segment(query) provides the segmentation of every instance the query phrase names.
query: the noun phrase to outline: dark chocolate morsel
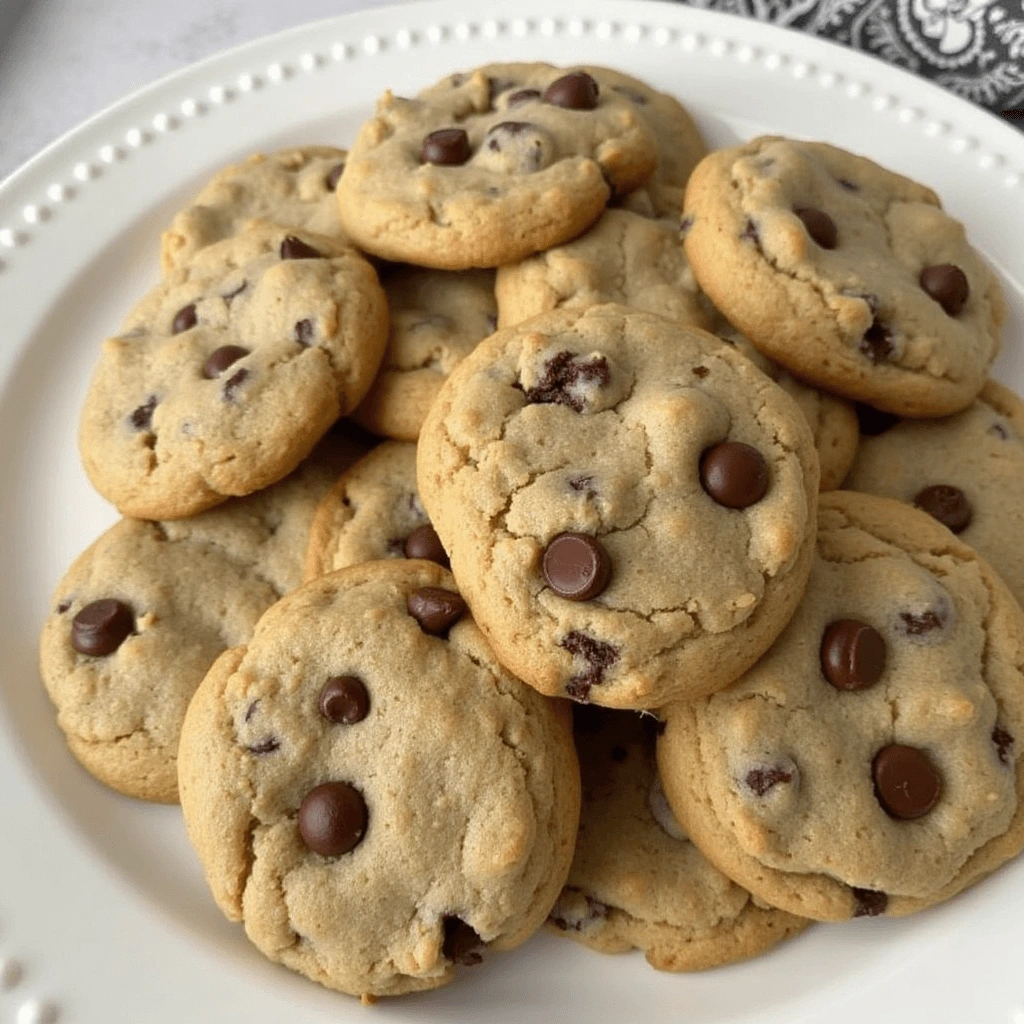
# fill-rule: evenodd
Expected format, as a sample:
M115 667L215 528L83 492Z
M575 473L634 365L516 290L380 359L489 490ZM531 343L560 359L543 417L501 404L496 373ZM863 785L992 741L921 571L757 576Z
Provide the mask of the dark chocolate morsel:
M827 213L812 207L796 207L793 211L802 222L808 234L814 242L822 248L828 250L835 249L838 243L838 232L835 222Z
M886 646L881 634L871 626L857 620L845 619L832 622L826 627L821 644L820 655L822 670L827 680L837 689L849 691L865 689L873 685L881 677L886 661Z
M888 907L888 897L886 893L878 891L853 887L852 892L855 902L854 917L870 917L882 915Z
M991 734L991 738L997 749L997 755L1001 763L1008 765L1011 763L1011 749L1014 744L1014 738L1009 732L999 726L995 726Z
M588 361L579 361L571 351L565 350L557 353L546 362L543 375L535 385L525 392L527 401L533 403L545 403L565 405L579 413L584 409L584 400L570 389L573 385L581 383L595 383L599 386L606 386L610 380L610 372L606 358L602 355Z
M700 461L700 478L705 491L719 504L732 509L743 509L760 501L767 492L769 484L769 470L765 459L757 449L745 442L720 442L705 452Z
M470 158L472 151L467 133L462 128L443 128L430 133L424 138L421 149L421 163L445 166L455 166L465 164Z
M546 582L559 596L576 601L591 600L605 590L611 577L612 567L611 559L602 544L592 535L574 532L564 532L554 537L545 548L542 560L542 573Z
M877 436L887 431L899 421L900 417L894 414L880 410L862 403L856 403L855 408L861 434L865 436Z
M417 621L424 632L430 635L440 636L446 634L448 630L462 615L466 608L465 602L458 593L438 587L426 586L412 592L407 599L407 611Z
M878 364L887 360L894 350L889 329L880 321L876 318L865 333L859 345L860 352L868 357L873 364Z
M940 305L949 316L955 318L962 312L969 296L969 284L966 276L960 268L950 263L925 267L920 273L919 282L923 290Z
M313 320L307 318L296 322L294 330L294 334L296 342L304 347L308 347L313 339L315 331Z
M339 856L352 850L361 842L367 829L368 815L365 802L360 792L347 782L328 782L315 787L304 799L298 811L298 827L305 845L314 852L326 857Z
M599 95L599 86L595 79L584 71L577 71L558 78L548 86L543 95L544 102L565 108L577 110L592 110L598 105Z
M249 378L249 372L246 368L241 368L225 381L223 388L223 396L226 401L233 401L236 390Z
M203 368L203 376L208 379L214 379L219 377L232 365L240 359L249 354L249 350L240 346L228 345L215 349L207 359Z
M348 725L356 724L366 718L369 710L369 697L365 686L359 678L352 676L342 676L329 679L321 690L318 705L322 715L331 722Z
M405 557L432 561L446 568L449 566L449 559L434 528L428 523L412 531L405 540L403 550Z
M152 416L157 404L157 399L155 395L149 395L146 400L145 403L139 406L130 414L129 419L131 426L137 431L147 430L151 427Z
M172 333L177 334L188 330L197 325L196 305L193 303L182 308L177 312L172 321Z
M71 628L71 642L74 649L83 654L93 656L105 656L115 651L134 630L134 618L131 608L122 602L112 599L102 599L87 604L73 618Z
M281 259L307 259L322 258L322 253L295 236L291 235L285 237L281 244L279 252Z
M254 744L250 745L246 748L249 752L258 755L264 755L275 752L280 746L280 742L276 737L270 736Z
M333 192L336 188L345 167L345 162L343 161L335 165L326 177L325 182L327 189Z
M447 960L465 966L473 966L482 962L481 948L485 945L478 933L468 924L456 916L445 916L444 921L444 938L442 952Z
M941 778L927 754L919 748L898 744L892 744L878 751L871 763L876 795L884 810L892 817L906 820L918 818L928 813L936 804L941 794Z
M777 785L792 783L794 775L793 771L781 765L771 765L752 769L745 776L746 785L757 797L763 797Z
M951 485L937 484L922 489L913 499L913 505L926 512L955 534L961 533L970 525L973 515L971 505L963 491Z
M578 630L573 630L559 641L559 646L574 656L583 659L588 666L585 670L572 676L565 684L566 695L577 701L587 701L592 686L603 684L605 670L613 665L618 659L618 649L613 645L595 638Z

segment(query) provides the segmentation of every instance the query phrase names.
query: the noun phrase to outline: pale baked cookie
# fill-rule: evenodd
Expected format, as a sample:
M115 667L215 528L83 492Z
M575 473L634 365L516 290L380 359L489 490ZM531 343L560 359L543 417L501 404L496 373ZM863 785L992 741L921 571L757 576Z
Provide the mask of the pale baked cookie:
M126 516L167 520L193 515L228 498L252 493L281 479L303 459L333 422L356 406L369 388L384 351L387 332L387 304L372 267L354 250L325 238L253 221L242 234L199 250L188 264L174 271L130 313L119 335L106 341L83 408L79 439L83 462L92 484Z
M423 505L449 556L462 592L503 664L542 692L617 707L651 707L725 686L756 659L784 627L802 594L813 548L818 466L808 426L790 398L740 354L702 331L617 305L549 313L486 339L448 378L424 425L418 447L418 481Z
M160 523L123 519L105 533L76 560L59 584L40 641L40 672L73 755L98 779L126 795L162 802L177 801L177 747L182 722L189 700L214 660L227 648L245 642L264 609L301 582L303 559L315 507L337 476L361 452L352 443L330 437L289 478L262 492L229 502L191 519Z
M424 418L444 380L458 362L496 328L497 316L493 272L484 270L456 272L397 266L384 268L381 273L390 313L390 336L380 372L352 418L367 429L384 436L415 442Z
M179 212L161 238L161 262L164 275L188 262L199 249L239 233L250 219L261 219L296 230L314 232L344 242L334 192L347 156L346 151L325 145L281 149L266 155L258 153L218 171L185 209Z
M746 892L713 867L688 839L669 808L656 772L654 738L657 718L577 706L575 736L581 771L583 799L575 855L566 885L548 920L551 929L601 952L616 953L639 947L655 969L674 971L702 970L758 955L784 939L803 930L809 922L785 912L758 906Z
M541 927L568 873L579 812L579 776L566 713L503 670L467 614L449 573L428 561L370 562L312 581L277 604L262 618L249 645L226 652L214 665L187 711L178 762L185 823L218 905L231 920L243 920L248 936L265 955L331 988L369 998L438 987L452 980L457 963L476 964L488 949L511 949Z
M860 157L828 145L766 137L709 155L694 172L687 188L684 221L686 251L700 286L735 327L764 352L799 377L834 392L898 414L919 417L944 415L966 407L980 390L999 347L1005 306L998 278L966 240L963 226L944 213L933 191Z
M362 562L390 558L419 558L431 560L447 568L448 558L420 502L416 478L416 444L390 441L381 444L350 467L321 499L310 530L304 575L307 580Z
M912 912L949 898L1017 855L1024 844L1024 615L1003 583L978 555L925 514L890 499L838 490L820 497L818 555L805 596L790 625L765 657L733 686L708 698L666 708L667 728L658 745L658 763L666 794L683 827L710 860L761 901L821 921Z
M876 415L864 424L871 433L862 438L857 458L844 486L850 489L888 496L917 506L944 524L993 565L1018 601L1024 606L1024 442L1024 404L1013 392L989 379L977 400L966 410L948 418L923 421L883 419Z
M745 337L730 329L718 328L716 333L722 340L735 347L789 394L804 415L811 430L819 459L820 473L819 489L824 492L841 486L857 454L860 433L857 413L852 403L807 384L793 376L781 366L760 353Z
M398 98L389 91L379 100L375 116L361 128L337 188L342 226L359 247L386 259L451 270L496 266L515 261L574 237L596 220L614 193L624 194L644 183L653 173L658 155L654 136L628 99L581 71L568 72L549 64L502 65L450 76L413 99Z
M591 229L577 239L498 270L496 281L499 326L508 327L552 309L580 309L602 302L616 302L704 328L712 328L716 315L700 292L681 245L677 220L653 220L627 210L609 209Z

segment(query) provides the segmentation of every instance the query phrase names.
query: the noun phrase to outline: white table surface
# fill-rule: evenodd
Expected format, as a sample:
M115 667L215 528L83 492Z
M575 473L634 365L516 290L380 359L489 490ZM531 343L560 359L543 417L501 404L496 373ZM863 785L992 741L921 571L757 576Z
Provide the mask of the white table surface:
M236 44L297 24L386 3L392 0L0 0L0 181L55 138L125 94L169 72Z

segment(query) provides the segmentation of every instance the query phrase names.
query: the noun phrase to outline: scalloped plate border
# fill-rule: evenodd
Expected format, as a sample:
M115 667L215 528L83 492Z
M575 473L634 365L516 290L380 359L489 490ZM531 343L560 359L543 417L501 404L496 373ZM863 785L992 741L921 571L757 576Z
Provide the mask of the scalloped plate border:
M307 77L344 82L348 74L369 76L375 59L395 73L421 56L445 71L488 60L488 48L558 60L587 60L586 46L595 46L594 60L636 68L648 53L655 62L679 61L681 80L692 61L710 84L706 94L677 90L699 115L774 120L734 88L737 83L771 80L769 92L798 103L832 103L853 122L873 125L880 141L899 139L945 166L953 161L987 205L978 227L979 243L1003 273L1011 294L1011 336L1020 334L1024 284L1024 136L991 115L919 79L858 53L799 34L688 7L629 0L576 4L569 0L488 4L485 18L469 0L442 0L350 14L261 39L179 71L108 108L62 137L0 184L0 403L8 394L11 369L36 327L97 250L162 194L141 180L165 159L181 160L181 170L163 173L177 187L201 172L203 148L219 120L227 129L249 119ZM65 1019L92 1024L113 1019L182 1020L291 1020L295 989L287 984L254 994L243 969L169 924L67 825L53 796L32 770L0 702L0 791L16 843L0 843L0 1020L45 1024ZM856 977L805 1004L764 1006L757 1020L852 1021L896 1009L936 1021L1024 1024L1024 927L991 894L981 900L986 923L1006 947L959 942L952 924L960 906L937 910L908 959L913 967L879 980L868 992ZM361 1012L354 1002L315 991L302 1019L357 1019ZM409 1020L445 1012L442 995L435 1004L410 1000L373 1011ZM1002 378L1024 385L1024 360L1011 349L1001 361ZM92 915L97 945L122 955L96 958L82 940L86 915ZM516 1019L546 1019L553 1007L529 1005L516 1011ZM1002 896L1024 894L1024 873L1017 864ZM565 963L599 965L591 954L575 957L556 944ZM75 948L60 936L61 917L76 924ZM124 209L109 217L104 206L123 189ZM807 968L826 969L806 946ZM590 1004L589 1021L606 1017L597 1004ZM866 924L857 942L878 933ZM649 976L640 965L630 981ZM456 1002L461 1015L474 1010Z

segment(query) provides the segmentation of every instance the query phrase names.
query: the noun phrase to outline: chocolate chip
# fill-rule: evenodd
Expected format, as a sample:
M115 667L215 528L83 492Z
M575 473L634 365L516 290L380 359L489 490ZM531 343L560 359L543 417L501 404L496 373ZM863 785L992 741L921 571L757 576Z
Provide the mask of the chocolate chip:
M313 339L315 331L314 324L311 319L303 319L295 323L294 334L296 342L304 347L308 347Z
M366 718L369 710L369 697L365 686L359 678L352 676L342 676L329 679L321 691L318 704L321 714L332 723L350 725L355 724Z
M834 250L838 243L838 231L835 223L827 213L812 207L794 207L793 212L802 222L808 234L814 242L822 248L828 250Z
M407 601L407 609L410 615L417 620L422 630L429 635L440 636L446 634L450 627L462 616L466 608L465 602L459 594L442 588L428 586L420 588L409 595Z
M177 334L188 330L196 326L197 322L196 307L194 303L185 306L176 313L172 322L172 334Z
M577 110L592 110L598 105L599 87L595 79L585 72L579 71L562 76L550 84L544 92L543 97L545 102L565 108Z
M258 755L265 755L274 752L280 748L280 741L275 737L271 736L253 745L249 745L246 749L251 753Z
M298 811L298 824L301 837L308 848L317 853L328 857L341 855L355 848L362 840L366 832L368 817L365 801L359 791L347 782L328 782L315 787L304 799Z
M541 98L541 93L538 89L524 88L517 91L508 96L506 103L508 107L519 105L523 103L539 99Z
M1011 763L1010 751L1014 743L1014 739L1012 735L1003 728L996 726L991 733L992 742L997 746L997 755L1001 763L1008 765Z
M102 599L87 604L73 618L71 628L71 642L74 649L83 654L93 656L105 656L115 651L134 630L134 618L131 608L122 602L112 599Z
M865 333L859 345L860 351L876 365L888 359L894 351L890 332L886 326L876 318Z
M604 547L596 538L584 533L564 532L555 536L546 546L542 560L542 574L549 586L560 596L572 601L589 601L605 590L611 578L612 566L611 560Z
M148 430L151 425L153 413L158 403L155 395L149 395L144 404L136 408L129 416L129 421L132 427L137 431Z
M279 252L281 259L307 259L322 258L322 253L295 236L291 235L285 237L281 244Z
M447 568L449 564L449 558L435 530L429 523L417 528L411 532L405 540L403 547L403 553L406 558L426 559Z
M837 689L848 691L865 689L873 685L881 677L886 661L886 646L881 634L871 626L858 620L844 619L832 622L825 629L820 649L821 666L826 679Z
M923 290L940 305L949 316L955 318L962 312L969 296L969 285L966 275L958 266L948 264L925 267L920 273L919 282Z
M570 478L568 482L571 489L578 492L584 492L588 498L596 497L596 491L591 485L594 478L590 475L580 475L575 477Z
M624 747L616 745L610 750L610 756L613 761L621 763L627 759L628 755L628 751Z
M468 924L456 916L445 916L444 921L444 938L442 950L444 957L452 962L466 966L473 966L482 962L481 948L485 945L478 933Z
M919 748L898 744L894 744L880 749L873 759L872 770L876 795L883 808L890 816L904 820L915 819L928 813L935 805L941 793L941 778L926 753Z
M595 383L599 386L606 386L610 380L610 373L606 359L602 356L586 362L577 360L574 354L566 350L558 353L546 363L543 376L537 384L525 392L528 402L566 405L579 413L584 407L584 400L577 394L573 394L570 390L574 385Z
M743 509L756 503L764 497L769 485L769 473L767 463L759 451L750 445L740 442L722 442L705 451L700 461L700 478L705 491L718 503L731 509Z
M214 379L219 377L232 365L240 359L249 354L249 350L240 346L229 345L218 348L212 352L205 362L203 369L203 376L207 379Z
M860 403L856 403L855 408L861 434L865 436L877 436L887 431L900 420L900 416Z
M58 614L62 614L69 610L72 604L72 599L65 599L59 603L56 610Z
M343 161L335 165L325 178L325 184L328 190L332 192L335 191L339 180L345 168L345 162Z
M848 191L855 192L860 190L860 188L856 183L844 178L838 178L837 181L839 185Z
M558 929L563 931L584 932L592 926L606 919L608 914L608 906L578 890L566 887L562 892L551 911L548 920Z
M710 370L705 366L699 365L692 368L692 373L700 379L704 379L710 374Z
M753 220L748 218L743 231L740 236L742 240L753 242L760 250L760 238L758 230Z
M224 399L227 401L233 401L236 390L249 378L249 371L244 368L240 369L227 379L222 388Z
M907 612L900 612L900 618L902 625L902 632L909 636L916 636L927 633L933 630L942 628L944 624L940 618L934 611L928 610L918 615Z
M963 532L971 523L973 514L971 505L963 491L951 485L938 484L924 488L913 498L913 505L926 512L956 534Z
M467 133L462 128L443 128L430 133L424 138L421 149L421 162L435 165L454 166L465 164L470 158L472 151Z
M888 898L887 893L854 887L851 890L855 900L854 917L872 917L882 915L887 908Z
M565 685L566 694L575 701L587 701L592 686L603 684L605 670L611 667L618 659L618 648L580 631L569 632L558 644L574 656L582 658L589 665L585 671L572 676Z
M245 723L249 722L257 711L261 701L257 699L251 703L247 709L243 719Z
M745 782L748 788L758 797L763 797L777 785L792 783L795 772L782 765L772 765L751 769L745 777Z

